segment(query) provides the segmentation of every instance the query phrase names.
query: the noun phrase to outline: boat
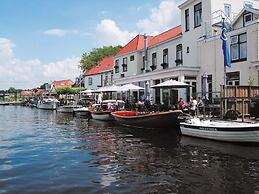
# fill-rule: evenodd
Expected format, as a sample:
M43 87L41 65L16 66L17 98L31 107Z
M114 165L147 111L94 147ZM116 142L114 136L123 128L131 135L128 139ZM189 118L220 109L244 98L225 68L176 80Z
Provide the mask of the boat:
M111 111L91 111L91 113L92 119L104 121L113 121L114 119L115 118L111 115Z
M113 112L111 113L117 122L122 125L132 127L140 128L155 129L159 129L172 128L179 127L179 123L178 116L183 112L180 110L172 110L174 111L160 112L155 112L145 113L133 111L119 111Z
M125 105L125 102L121 100L105 100L100 104L94 104L92 105L92 109L90 110L92 118L96 120L107 121L113 121L114 119L114 118L111 113L116 110L120 110L124 109Z
M37 108L39 109L52 110L56 110L58 106L59 101L55 98L51 96L44 96L42 99L37 102Z
M63 105L65 106L60 106L57 110L57 112L64 113L74 113L74 110L78 108L82 108L82 106L80 105Z
M192 136L193 137L204 138L214 140L230 142L253 143L259 143L259 123L245 123L230 121L219 121L201 120L198 118L193 118L180 123L180 127L182 135Z
M78 108L74 108L74 114L80 116L90 116L90 113L89 108L85 107L82 107Z

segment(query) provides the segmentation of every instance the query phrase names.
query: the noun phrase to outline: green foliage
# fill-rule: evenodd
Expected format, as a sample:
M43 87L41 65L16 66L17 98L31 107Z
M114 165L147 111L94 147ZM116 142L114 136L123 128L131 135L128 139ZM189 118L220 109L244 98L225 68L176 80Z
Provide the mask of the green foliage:
M8 93L16 93L17 91L14 87L10 87L8 90Z
M80 88L74 88L66 87L62 87L57 89L56 88L56 92L59 94L79 94L80 92Z
M106 57L114 55L122 48L119 44L119 46L104 46L101 48L94 48L91 52L83 54L80 61L80 65L83 70L86 70L97 64L99 61Z

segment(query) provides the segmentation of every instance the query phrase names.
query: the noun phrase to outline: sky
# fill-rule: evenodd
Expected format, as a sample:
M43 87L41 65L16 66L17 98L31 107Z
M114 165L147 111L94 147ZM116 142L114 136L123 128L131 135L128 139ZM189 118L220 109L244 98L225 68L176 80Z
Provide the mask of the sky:
M6 89L13 87L23 89L28 89L37 87L46 82L51 82L55 80L68 79L74 80L80 74L79 63L81 55L85 52L89 52L94 48L111 45L121 45L123 46L138 34L142 34L155 35L175 26L180 24L180 12L177 6L185 0L97 0L93 1L85 0L0 0L0 89Z

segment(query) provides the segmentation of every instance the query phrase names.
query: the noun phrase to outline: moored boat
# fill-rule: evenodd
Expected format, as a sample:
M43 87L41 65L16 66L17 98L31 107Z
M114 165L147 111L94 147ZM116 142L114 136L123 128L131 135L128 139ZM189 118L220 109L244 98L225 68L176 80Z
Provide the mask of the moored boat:
M179 126L178 116L183 112L180 110L173 110L175 111L161 112L144 113L132 111L118 111L110 113L114 116L114 117L117 122L122 125L127 126L139 128L157 129L174 128L178 126Z
M79 108L74 108L74 113L75 115L84 116L90 116L90 112L88 108L86 107L81 107Z
M113 121L114 119L114 118L111 113L117 109L118 110L124 109L125 103L124 101L120 100L114 100L110 99L112 100L105 100L100 104L94 104L92 107L91 114L92 118L96 120L107 121Z
M53 97L49 96L46 96L41 99L43 100L39 100L37 104L37 108L39 109L52 110L56 110L58 106L59 101Z
M59 107L57 110L58 112L63 113L74 113L74 110L78 108L82 108L82 106L78 105L66 105Z
M184 135L196 137L209 139L214 140L230 142L256 143L259 143L259 123L242 123L230 121L211 121L207 120L203 121L197 118L192 119L188 120L185 122L181 122L180 125L181 133Z
M97 120L106 121L113 121L114 119L115 118L111 115L111 111L91 111L91 115L93 119Z

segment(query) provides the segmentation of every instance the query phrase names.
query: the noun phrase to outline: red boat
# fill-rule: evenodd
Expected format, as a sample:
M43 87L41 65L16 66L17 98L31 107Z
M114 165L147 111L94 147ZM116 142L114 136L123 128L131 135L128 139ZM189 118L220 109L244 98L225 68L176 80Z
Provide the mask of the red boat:
M139 128L157 129L160 128L173 128L179 126L179 122L178 117L182 112L181 110L173 110L175 111L161 112L144 113L132 111L118 111L110 113L114 116L114 117L116 121L120 124L125 126L129 126Z

